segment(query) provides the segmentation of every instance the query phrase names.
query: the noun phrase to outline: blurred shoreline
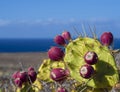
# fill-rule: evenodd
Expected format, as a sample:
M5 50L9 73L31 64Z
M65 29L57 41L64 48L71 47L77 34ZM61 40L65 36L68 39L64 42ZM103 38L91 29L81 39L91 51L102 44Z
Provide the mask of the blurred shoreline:
M0 76L4 75L3 76L11 75L11 73L13 73L15 71L19 70L23 68L29 68L27 67L32 66L37 69L38 69L38 68L44 59L47 59L48 57L46 52L28 52L30 53L26 52L24 53L0 53ZM21 66L22 64L22 68Z

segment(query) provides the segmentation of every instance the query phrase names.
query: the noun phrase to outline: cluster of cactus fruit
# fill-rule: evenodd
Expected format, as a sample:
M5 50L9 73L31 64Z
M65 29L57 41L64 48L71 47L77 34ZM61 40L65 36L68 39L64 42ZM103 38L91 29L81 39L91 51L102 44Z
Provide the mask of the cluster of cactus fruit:
M68 31L64 31L61 35L57 35L54 39L55 43L59 45L64 47L64 49L60 48L61 47L54 46L49 49L48 54L49 59L45 59L38 70L37 78L36 78L36 74L37 73L33 74L35 77L33 80L31 76L29 77L32 81L32 85L36 85L31 87L31 91L28 92L107 92L117 85L119 81L119 77L118 68L117 68L113 54L113 50L109 49L109 48L113 41L113 36L111 32L105 32L101 35L100 42L97 38L83 37L81 36L73 40L71 37L71 35ZM16 79L16 75L17 74L13 75L13 79L15 79L15 84L22 89L28 87L29 83L28 85L24 84L24 87L20 86L23 84L22 79L17 72L18 77ZM24 90L20 90L17 92L27 92ZM29 69L27 75L31 75L32 73L29 73ZM43 87L47 87L48 91ZM24 78L24 83L26 80L26 78ZM27 76L25 75L24 75L25 71L22 76Z
M31 84L34 83L37 77L37 74L33 67L29 67L27 72L26 71L17 71L12 74L12 79L13 79L15 85L20 88L19 90L22 88L23 88L23 86L24 86L24 89L26 85L29 85L30 86ZM25 86L24 85L25 85Z

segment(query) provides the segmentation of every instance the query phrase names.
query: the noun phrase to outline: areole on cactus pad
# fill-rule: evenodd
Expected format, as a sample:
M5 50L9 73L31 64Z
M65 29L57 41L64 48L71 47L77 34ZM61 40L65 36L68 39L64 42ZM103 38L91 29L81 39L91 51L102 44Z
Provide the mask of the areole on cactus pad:
M51 47L49 51L48 52L48 57L51 59L45 59L40 66L38 70L37 78L33 85L37 86L37 88L35 87L32 88L35 90L30 92L39 92L39 90L44 90L45 92L44 86L44 82L49 84L50 85L52 84L52 86L50 86L51 92L56 92L57 87L65 88L67 92L103 92L103 89L107 89L108 90L114 87L119 81L119 75L115 60L110 49L108 48L109 44L105 45L103 45L96 39L88 37L79 37L73 40L71 39L71 35L66 32L63 37L64 39L68 41L70 43L66 44L65 42L60 42L65 44L66 45L61 45L65 47L65 51L63 54L63 51L59 48L55 47ZM71 81L67 84L71 83L71 85L69 87L65 87L64 83L64 81ZM59 41L65 41L60 39L57 39L57 45ZM66 35L67 35L68 40L64 38ZM104 39L104 42L106 42L106 39ZM58 86L55 86L55 84L58 84ZM113 42L111 41L110 41L108 42ZM73 83L74 80L75 83ZM55 62L58 61L60 62Z

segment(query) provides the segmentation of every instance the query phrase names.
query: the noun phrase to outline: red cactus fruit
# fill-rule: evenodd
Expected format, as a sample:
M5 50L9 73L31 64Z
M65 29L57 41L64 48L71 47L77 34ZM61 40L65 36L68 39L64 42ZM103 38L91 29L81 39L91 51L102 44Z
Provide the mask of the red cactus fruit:
M101 35L100 39L103 45L104 45L108 46L112 44L113 40L113 36L111 32L105 32Z
M28 72L28 76L29 76L32 83L36 80L37 76L37 73L33 70L29 71Z
M62 36L64 39L69 41L70 39L71 41L71 35L68 31L64 31L62 34Z
M56 92L68 92L65 88L61 87L58 87Z
M92 51L89 51L85 54L84 59L87 64L88 64L92 65L97 63L98 59L98 57L96 53Z
M60 68L56 68L52 69L52 70L50 74L50 77L55 81L59 82L60 81L64 81L62 80L66 79L67 75L66 77L66 73L64 69Z
M19 71L17 71L12 74L12 79L16 79L18 77Z
M49 58L54 61L58 61L63 59L64 55L64 52L62 51L63 50L57 47L53 47L49 49L48 54Z
M30 71L34 71L34 68L33 67L29 67L28 69L28 73Z
M55 43L57 43L59 45L65 46L66 43L64 39L61 35L57 35L54 39Z
M21 88L23 83L20 79L21 78L16 78L14 81L14 82L16 86Z
M17 78L21 78L19 79L23 82L27 82L28 78L27 73L28 72L23 71L19 72Z
M93 75L94 71L94 68L90 65L87 64L82 66L81 65L80 72L81 77L88 79L89 78Z

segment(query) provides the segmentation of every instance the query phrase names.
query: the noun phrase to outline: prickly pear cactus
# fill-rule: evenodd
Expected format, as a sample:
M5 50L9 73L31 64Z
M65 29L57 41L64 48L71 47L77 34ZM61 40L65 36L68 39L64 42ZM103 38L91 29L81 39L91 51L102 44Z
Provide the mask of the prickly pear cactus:
M79 37L73 40L72 41L71 36L69 32L64 32L61 37L59 34L56 38L55 36L55 42L65 48L64 53L60 49L56 47L52 47L48 52L48 55L50 59L45 59L40 66L38 70L37 78L32 87L30 88L33 89L29 92L59 92L55 90L59 90L57 88L61 87L67 91L64 92L107 92L113 88L119 81L119 75L118 71L113 54L111 50L109 48L108 43L110 46L110 43L113 40L111 36L105 36L107 37L107 41L104 39L102 39L106 45L100 44L102 43L98 40L94 38L86 37ZM95 64L88 64L86 65L85 56L88 51L95 52L97 55L98 59ZM87 77L81 76L81 72L80 70L83 65L84 65L88 66L93 67L94 73L90 70L89 71L85 70L90 68L84 68L82 71L83 74L84 72L87 76L91 73L90 77ZM56 71L60 69L56 69L56 68L60 68L62 70L58 71ZM50 72L53 70L52 69L57 70L54 72ZM63 72L63 70L68 70L67 72ZM109 37L110 39L111 41L109 41ZM108 34L110 33L105 33ZM67 45L66 43L67 40ZM65 42L64 40L65 38Z
M86 37L84 38L78 38L69 43L66 48L65 53L66 53L64 59L64 60L67 64L70 70L71 77L78 81L82 83L83 82L87 83L88 86L95 88L110 88L112 87L118 82L119 78L117 69L116 64L114 58L111 53L109 49L107 48L109 47L103 46L102 46L98 40ZM93 51L97 53L99 61L98 59L98 61L95 65L91 65L93 66L95 70L95 74L93 75L91 79L86 79L81 77L79 73L79 70L81 66L85 64L84 57L85 53L89 51Z

